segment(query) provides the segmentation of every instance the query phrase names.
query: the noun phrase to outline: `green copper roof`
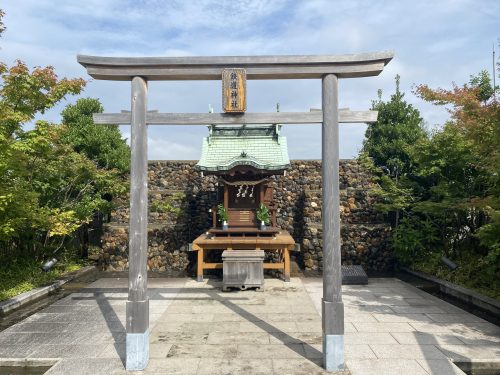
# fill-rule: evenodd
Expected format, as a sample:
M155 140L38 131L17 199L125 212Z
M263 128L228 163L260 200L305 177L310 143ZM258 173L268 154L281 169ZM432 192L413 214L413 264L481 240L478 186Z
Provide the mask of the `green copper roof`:
M209 136L203 139L201 158L197 164L197 169L203 171L228 171L233 168L239 166L251 166L259 170L270 171L282 170L290 167L290 163L288 155L286 137L280 135L280 125L268 125L264 126L252 125L241 125L239 126L213 126L209 127Z

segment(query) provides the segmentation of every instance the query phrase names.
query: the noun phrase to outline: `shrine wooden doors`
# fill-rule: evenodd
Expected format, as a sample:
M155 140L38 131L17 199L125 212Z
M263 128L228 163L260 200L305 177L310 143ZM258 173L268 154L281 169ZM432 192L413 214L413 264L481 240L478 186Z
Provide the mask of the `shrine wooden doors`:
M228 225L231 227L253 227L257 226L256 214L256 210L260 203L261 189L261 183L256 185L226 185L225 194L225 202L227 202L228 214Z
M273 194L272 189L264 183L260 183L255 185L224 185L224 205L228 210L228 225L231 227L256 227L260 225L256 218L256 210L261 202L265 204L268 208L272 203L272 198Z

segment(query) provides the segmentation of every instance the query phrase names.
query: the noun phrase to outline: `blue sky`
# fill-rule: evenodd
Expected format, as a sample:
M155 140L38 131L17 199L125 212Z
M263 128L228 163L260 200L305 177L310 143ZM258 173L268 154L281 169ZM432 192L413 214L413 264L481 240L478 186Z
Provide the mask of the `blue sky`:
M441 125L448 117L445 110L424 103L410 92L413 85L425 83L433 87L450 87L452 82L462 84L482 69L492 70L492 47L500 36L500 1L494 0L421 0L417 1L309 0L298 1L286 0L173 0L169 1L151 0L83 0L5 0L0 6L6 12L5 21L7 30L0 42L0 60L10 64L19 58L31 66L53 65L60 76L83 77L90 80L83 95L100 99L108 113L130 108L130 83L124 82L92 81L76 61L76 54L119 56L257 55L262 54L337 54L393 50L396 56L379 77L340 80L339 106L358 110L368 109L380 88L386 100L394 90L394 75L401 74L401 88L406 94L406 99L420 110L429 127ZM320 80L295 80L291 81L248 81L248 112L274 111L278 101L282 111L305 111L321 105ZM149 108L167 112L206 112L210 103L220 112L220 81L200 82L151 82L150 87ZM151 127L149 133L149 159L197 159L200 153L201 139L207 132L205 127ZM291 159L320 158L320 128L316 125L292 125L285 128ZM354 158L361 147L366 125L341 125L341 158ZM69 99L43 116L50 121L59 122L59 114L65 104L74 102L76 98ZM129 128L122 126L124 137L129 137Z

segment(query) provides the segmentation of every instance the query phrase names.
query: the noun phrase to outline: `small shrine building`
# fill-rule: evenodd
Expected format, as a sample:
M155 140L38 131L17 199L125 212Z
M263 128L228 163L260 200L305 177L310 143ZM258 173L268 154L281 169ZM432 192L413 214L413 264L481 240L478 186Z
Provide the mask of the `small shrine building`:
M203 270L207 269L222 268L222 263L207 263L204 258L204 250L265 250L278 252L280 261L276 263L264 263L264 269L281 269L285 280L289 281L290 273L289 251L294 249L295 242L289 233L276 226L276 214L277 208L273 200L273 190L269 182L270 176L286 174L286 170L291 168L286 139L281 133L281 125L209 125L209 135L203 139L201 158L195 168L205 175L216 175L218 179L220 201L218 207L212 207L212 227L208 232L201 235L193 242L192 249L198 252L198 262L197 277L200 282L203 278ZM264 223L258 219L258 211L268 211L269 222ZM222 225L224 221L224 212L227 217L227 225Z
M270 210L272 219L272 226L276 228L276 221L272 187L268 185L269 176L283 174L291 167L288 152L286 138L280 134L280 125L259 126L255 125L243 125L239 126L209 126L209 136L203 139L202 153L196 168L204 174L218 175L223 197L222 203L228 214L228 227L233 228L255 228L260 224L256 218L256 212L261 202Z

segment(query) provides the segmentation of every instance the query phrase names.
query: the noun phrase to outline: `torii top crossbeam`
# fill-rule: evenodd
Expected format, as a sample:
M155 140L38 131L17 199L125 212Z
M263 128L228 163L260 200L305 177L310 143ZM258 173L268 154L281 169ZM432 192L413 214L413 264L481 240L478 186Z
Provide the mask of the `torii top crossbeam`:
M384 67L393 57L393 51L382 51L369 53L338 55L243 56L189 57L105 57L82 55L77 56L78 62L86 68L89 75L95 79L127 81L136 76L140 76L149 81L156 80L220 80L222 69L234 67L245 68L248 79L316 79L321 78L326 74L334 74L339 78L349 78L373 76L380 74Z

